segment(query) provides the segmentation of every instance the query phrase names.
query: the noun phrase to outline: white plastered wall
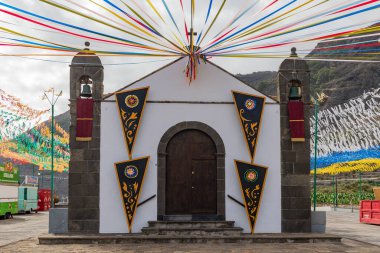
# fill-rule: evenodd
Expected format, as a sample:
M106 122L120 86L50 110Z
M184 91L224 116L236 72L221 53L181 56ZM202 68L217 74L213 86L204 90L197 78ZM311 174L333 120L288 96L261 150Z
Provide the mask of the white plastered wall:
M169 128L181 122L188 121L196 121L204 123L213 128L222 138L226 149L226 178L225 182L226 204L226 219L235 221L237 226L244 228L244 232L250 232L245 209L228 199L226 195L230 195L243 202L240 187L234 166L234 159L250 162L246 145L234 104L153 103L147 103L134 149L133 158L147 156L151 157L141 194L140 202L157 193L157 151L160 139ZM189 85L183 73L186 61L183 59L133 84L130 88L150 86L148 101L233 102L231 90L235 90L261 96L263 95L211 64L201 65L199 69L198 78ZM128 160L127 152L115 102L103 102L102 107L101 135L100 190L100 233L127 233L128 231L114 167L115 162ZM280 119L279 104L268 97L264 111L263 120L254 163L269 167L267 178L259 215L256 225L256 233L281 233L281 186L280 163ZM141 228L147 226L148 221L157 219L157 197L137 209L132 232L136 233L141 232ZM105 101L111 101L116 99L112 96Z

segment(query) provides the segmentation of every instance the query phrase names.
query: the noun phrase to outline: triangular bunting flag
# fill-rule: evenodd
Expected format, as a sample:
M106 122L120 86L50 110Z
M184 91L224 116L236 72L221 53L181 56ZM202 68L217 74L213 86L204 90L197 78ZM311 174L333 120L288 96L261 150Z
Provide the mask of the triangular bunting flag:
M265 184L267 169L268 168L257 165L235 160L235 164L238 176L240 180L241 187L246 210L251 229L252 235L254 232L255 224L257 219L262 195Z
M245 137L252 162L253 162L255 154L256 148L256 144L259 137L260 128L261 124L261 120L265 103L265 97L261 97L247 94L234 91L232 91L239 118L240 120Z
M116 102L118 106L123 131L130 160L132 158L133 149L139 127L140 120L142 116L144 109L148 92L150 87L145 87L139 89L124 91L116 93Z
M136 211L139 197L145 174L150 157L144 157L138 159L116 163L115 164L116 171L119 183L121 194L122 199L129 231L131 233L134 216Z

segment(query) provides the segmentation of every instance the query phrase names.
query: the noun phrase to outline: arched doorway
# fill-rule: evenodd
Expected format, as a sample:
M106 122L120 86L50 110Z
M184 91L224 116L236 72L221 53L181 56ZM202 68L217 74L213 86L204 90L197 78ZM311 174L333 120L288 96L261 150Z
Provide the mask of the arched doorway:
M212 139L206 134L198 130L189 129L178 133L169 141L167 148L166 188L166 215L217 215L217 191L216 186L217 182L216 175L217 170L216 147Z
M204 123L196 122L182 122L170 128L162 137L158 149L158 187L157 192L158 216L158 220L182 219L187 220L225 220L225 150L223 142L221 138L216 131Z

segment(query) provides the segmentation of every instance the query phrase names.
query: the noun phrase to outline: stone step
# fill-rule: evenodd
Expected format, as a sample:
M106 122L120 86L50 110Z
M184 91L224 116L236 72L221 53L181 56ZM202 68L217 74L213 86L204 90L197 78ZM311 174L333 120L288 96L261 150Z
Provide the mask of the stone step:
M165 228L147 227L149 228L144 228L143 227L142 232L147 235L156 235L179 236L237 236L242 234L243 230L242 228L233 227L231 228L183 228L179 227L175 228Z
M310 233L306 234L258 234L256 235L244 234L237 236L158 236L149 236L140 234L100 235L41 235L39 238L39 244L46 245L73 244L125 244L160 243L164 244L169 243L323 243L321 242L337 243L341 243L341 237L333 235L323 234L315 234Z
M159 228L163 229L172 228L210 228L208 229L215 228L233 228L235 223L234 221L149 221L148 224L149 224L149 228Z

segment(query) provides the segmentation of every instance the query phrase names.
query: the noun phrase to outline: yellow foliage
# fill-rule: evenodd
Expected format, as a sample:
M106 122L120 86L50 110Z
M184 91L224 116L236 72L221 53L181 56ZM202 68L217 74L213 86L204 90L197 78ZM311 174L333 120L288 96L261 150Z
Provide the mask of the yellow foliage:
M355 161L346 162L338 163L333 164L327 167L323 168L317 170L317 174L327 174L334 175L344 173L348 173L356 171L361 172L372 172L378 170L380 170L380 159L371 158L367 158L369 159L366 159ZM311 171L311 174L314 174L314 171Z
M46 137L50 137L51 133L50 128L45 125L44 124L41 128L40 132L42 136Z

